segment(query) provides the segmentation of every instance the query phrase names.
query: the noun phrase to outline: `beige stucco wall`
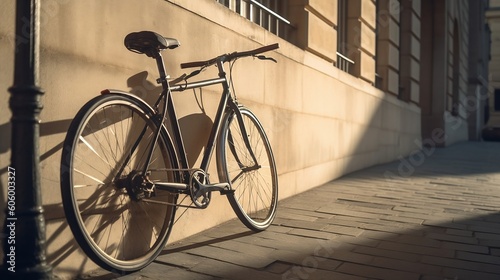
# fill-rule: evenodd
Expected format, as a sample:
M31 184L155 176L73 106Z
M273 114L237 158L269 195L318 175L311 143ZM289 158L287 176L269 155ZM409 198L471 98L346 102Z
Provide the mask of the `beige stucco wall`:
M343 72L334 67L330 61L288 43L211 0L134 1L130 0L88 1L62 0L42 0L40 85L44 90L40 145L41 162L42 192L47 222L48 259L55 268L55 274L61 277L84 273L97 267L85 257L74 241L63 214L59 186L59 166L61 147L69 122L84 103L105 88L116 88L133 91L143 96L156 90L154 61L147 57L129 52L123 47L123 37L131 31L153 30L167 36L179 39L182 45L178 49L165 51L164 56L172 77L182 74L179 63L194 60L206 59L222 53L255 48L263 45L279 42L282 48L270 55L278 60L278 64L247 59L235 65L235 81L238 97L259 116L269 135L278 166L281 199L294 195L350 172L379 163L395 160L416 150L420 139L420 110L417 105L399 100L393 95L382 92L366 81ZM0 57L1 61L0 76L0 126L0 186L2 190L0 197L4 201L6 170L9 163L10 130L7 88L12 84L13 62L14 0L0 2ZM207 210L189 210L174 227L170 240L175 241L235 217L224 197L214 194L214 200ZM175 93L175 99L180 116L200 116L201 110L196 104L193 92ZM215 87L203 91L204 108L209 117L213 117L219 96ZM207 128L201 127L198 133L188 120L185 130L203 139ZM190 146L191 153L199 152L200 142L193 142ZM148 71L147 82L139 78L141 71ZM216 74L212 68L202 74L201 78ZM322 46L312 44L311 48L321 50ZM322 5L313 5L318 10ZM3 221L3 210L0 217Z

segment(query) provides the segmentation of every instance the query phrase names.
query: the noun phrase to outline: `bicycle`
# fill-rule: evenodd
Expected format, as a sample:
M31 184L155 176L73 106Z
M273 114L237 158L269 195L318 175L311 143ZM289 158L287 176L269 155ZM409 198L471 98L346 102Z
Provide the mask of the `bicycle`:
M155 59L159 73L158 83L163 89L153 107L140 98L127 92L107 89L84 105L72 120L64 142L61 161L61 190L65 214L76 241L90 259L103 268L124 273L140 270L152 262L164 248L173 226L177 208L184 207L204 209L210 204L212 192L217 191L226 196L237 217L250 229L257 232L267 229L273 221L276 214L278 197L278 181L276 167L270 144L261 124L257 118L250 110L238 103L231 93L232 79L227 77L224 67L225 62L232 64L239 58L252 56L261 59L277 60L258 54L279 48L278 43L249 51L224 54L209 60L181 64L181 68L200 68L169 82L161 51L178 47L180 43L176 39L164 37L151 31L129 33L123 42L129 50ZM222 84L222 94L201 163L199 168L190 169L171 93L217 84ZM211 65L216 65L218 72L217 78L192 82L187 81ZM219 183L210 183L208 173L209 162L215 149ZM190 198L191 204L186 205L177 202L180 195Z

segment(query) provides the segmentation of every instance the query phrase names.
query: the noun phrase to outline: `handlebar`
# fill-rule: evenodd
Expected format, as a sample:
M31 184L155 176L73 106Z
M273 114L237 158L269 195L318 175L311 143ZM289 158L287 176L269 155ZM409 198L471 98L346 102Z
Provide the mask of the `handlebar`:
M234 52L229 54L225 54L206 61L199 61L183 63L179 66L182 68L204 67L209 66L216 63L220 58L224 62L228 62L233 60L237 58L249 56L254 56L261 53L277 49L279 48L279 43L272 44L252 50L239 52Z

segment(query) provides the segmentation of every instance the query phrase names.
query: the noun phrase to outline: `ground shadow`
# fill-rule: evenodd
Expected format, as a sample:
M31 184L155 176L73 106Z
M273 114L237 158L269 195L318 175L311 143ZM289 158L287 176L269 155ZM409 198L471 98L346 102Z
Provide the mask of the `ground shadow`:
M449 149L440 149L415 168L411 176L387 177L386 172L398 174L401 161L377 166L353 173L309 191L281 201L278 215L272 227L262 233L242 234L248 231L237 221L232 221L172 245L150 267L119 279L134 279L138 277L158 278L161 274L178 279L442 279L500 279L500 173L498 169L500 158L496 156L499 144L471 142L456 145Z

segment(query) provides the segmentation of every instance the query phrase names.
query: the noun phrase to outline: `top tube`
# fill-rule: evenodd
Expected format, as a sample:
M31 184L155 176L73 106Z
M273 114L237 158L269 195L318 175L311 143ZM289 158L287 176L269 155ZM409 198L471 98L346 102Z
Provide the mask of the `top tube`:
M203 87L222 83L227 80L224 78L215 78L217 79L212 79L194 82L179 84L174 85L170 86L170 90L176 92L183 91L189 89Z

